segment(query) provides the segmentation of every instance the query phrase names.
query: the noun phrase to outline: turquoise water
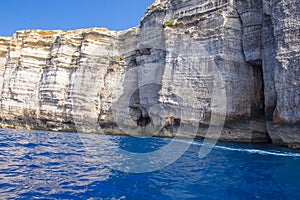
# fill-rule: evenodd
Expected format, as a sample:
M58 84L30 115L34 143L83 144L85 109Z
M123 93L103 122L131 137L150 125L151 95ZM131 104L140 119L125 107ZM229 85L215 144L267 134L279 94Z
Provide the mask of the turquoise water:
M91 153L83 142L79 134L75 133L62 133L31 131L0 130L0 199L231 199L300 199L300 152L286 149L254 145L223 143L218 143L212 151L202 160L198 156L202 141L194 141L186 152L175 162L168 166L157 171L145 173L126 173L114 169L112 163L116 163L116 158L112 153L112 149L119 148L132 152L143 153L157 150L169 143L172 139L123 137L115 136L93 135L94 143L99 143L102 150L97 153ZM186 143L190 141L182 140L178 142Z

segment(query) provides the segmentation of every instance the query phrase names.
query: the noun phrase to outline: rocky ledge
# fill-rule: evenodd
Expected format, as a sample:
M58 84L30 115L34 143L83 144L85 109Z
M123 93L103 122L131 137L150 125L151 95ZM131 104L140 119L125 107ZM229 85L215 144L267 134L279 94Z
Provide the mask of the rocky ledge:
M54 130L59 131L76 131L110 133L118 134L193 137L203 137L231 141L254 142L270 142L295 148L300 148L300 22L300 8L297 0L156 0L149 8L139 27L119 32L98 28L70 31L52 31L34 30L18 31L11 37L0 37L0 109L1 127Z

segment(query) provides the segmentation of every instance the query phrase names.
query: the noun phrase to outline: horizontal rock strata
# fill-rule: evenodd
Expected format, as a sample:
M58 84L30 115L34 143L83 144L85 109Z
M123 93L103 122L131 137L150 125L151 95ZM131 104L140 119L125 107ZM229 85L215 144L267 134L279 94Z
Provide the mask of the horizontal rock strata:
M0 83L1 127L72 131L95 132L119 134L213 138L229 141L258 142L270 142L299 148L300 140L299 46L299 7L296 1L243 0L156 0L149 8L139 27L119 32L96 28L68 31L49 31L35 30L19 31L11 37L0 37Z

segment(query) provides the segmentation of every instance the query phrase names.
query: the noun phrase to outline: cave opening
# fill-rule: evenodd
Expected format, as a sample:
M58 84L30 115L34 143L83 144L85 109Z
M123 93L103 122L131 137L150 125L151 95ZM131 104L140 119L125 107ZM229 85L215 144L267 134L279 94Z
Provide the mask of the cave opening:
M251 117L255 119L260 119L264 120L265 118L265 104L264 89L264 85L263 72L262 65L252 64L253 74L254 79L253 86L253 90L251 110Z
M145 127L150 124L152 120L151 119L147 114L147 116L143 116L141 115L137 121L137 125L141 127Z

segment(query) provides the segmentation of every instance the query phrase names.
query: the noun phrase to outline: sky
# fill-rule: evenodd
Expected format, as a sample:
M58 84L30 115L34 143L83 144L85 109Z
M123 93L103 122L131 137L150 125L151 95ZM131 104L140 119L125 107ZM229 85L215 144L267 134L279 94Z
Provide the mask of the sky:
M70 30L82 28L101 27L105 27L114 30L124 30L139 25L141 19L144 15L147 9L154 0L50 0L2 0L0 8L0 36L10 36L18 30L30 29L61 30Z

